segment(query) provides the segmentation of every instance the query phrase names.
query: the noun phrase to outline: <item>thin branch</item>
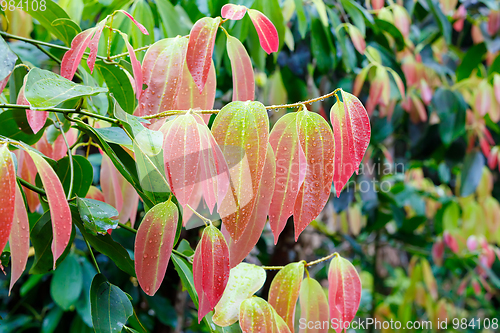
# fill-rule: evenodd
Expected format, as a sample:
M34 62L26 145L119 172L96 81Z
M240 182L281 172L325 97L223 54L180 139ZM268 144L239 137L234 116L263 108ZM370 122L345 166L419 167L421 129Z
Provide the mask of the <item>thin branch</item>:
M136 234L137 232L137 230L124 224L119 222L118 225L122 228L126 230Z
M31 106L29 105L9 104L0 104L0 109L4 108L15 109L20 109L27 110L31 108ZM73 112L77 110L73 109L55 108L54 108L44 108L40 109L36 109L32 111L44 111L59 112L63 113L68 112Z
M318 264L319 263L326 261L334 257L338 256L340 255L336 252L334 253L333 253L328 256L322 258L305 264L306 268L307 267Z
M130 53L126 52L124 53L123 53L116 55L110 57L109 60L112 60L129 55L129 54ZM135 53L138 52L149 49L149 47L152 45L148 45L146 46L145 46L135 49L134 50Z
M88 241L82 233L83 238L89 250L90 254L91 257L96 269L99 274L101 274L101 272L99 268L98 264L94 255L91 247Z
M200 214L194 209L189 205L187 204L186 206L193 211L193 213L199 217L204 222L206 227L208 227L208 224L206 223L212 224L212 221L209 219L205 217Z

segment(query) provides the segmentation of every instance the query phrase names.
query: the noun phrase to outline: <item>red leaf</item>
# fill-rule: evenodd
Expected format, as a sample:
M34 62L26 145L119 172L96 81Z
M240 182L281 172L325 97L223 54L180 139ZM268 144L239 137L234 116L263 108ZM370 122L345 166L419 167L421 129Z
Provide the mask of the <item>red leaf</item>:
M138 61L134 50L132 46L129 42L127 34L121 33L121 35L123 38L125 42L129 55L133 71L133 73L135 81L135 90L137 99L139 100L142 92L143 80L143 75L141 65L139 61Z
M349 24L348 27L348 32L355 48L360 54L364 54L365 52L366 47L366 43L363 36L361 32L356 26Z
M142 93L140 98L138 116L145 116L159 113L160 112L173 109L181 86L181 80L188 42L186 38L178 37L174 38L169 38L158 41L149 48L144 58L142 66L143 78L143 82L148 86Z
M233 85L233 94L232 101L241 101L254 100L255 94L255 84L253 68L250 58L243 44L236 38L228 35L227 38L227 50L231 65Z
M183 208L188 204L191 195L193 191L195 180L194 175L197 175L200 158L200 136L197 123L192 114L186 114L177 117L168 128L164 136L163 149L166 176L171 189L174 194Z
M270 287L268 299L269 303L284 320L292 332L294 331L294 325L295 309L299 294L304 273L304 262L299 262L297 263L292 263L287 265L279 271L273 280Z
M308 226L311 221L317 217L327 202L330 194L333 177L334 141L333 134L327 122L318 114L305 110L297 113L297 126L299 141L306 160L305 178L298 192L293 211L295 230L295 240L297 240L301 232Z
M297 131L297 113L289 113L279 119L274 126L269 137L269 141L273 149L276 159L276 174L275 187L270 206L269 213L269 220L276 244L279 236L286 224L287 220L294 212L294 208L298 193L304 180L305 176L306 158L299 142L299 137Z
M28 153L21 149L15 151L18 163L18 176L31 184L35 184L37 169ZM24 187L24 192L27 200L28 206L31 212L35 212L35 211L40 203L38 194Z
M353 173L358 171L361 162L369 143L371 132L368 114L358 98L352 95L342 91L342 95L344 103L338 102L332 107L330 116L333 127L335 145L334 166L334 184L337 197L339 196L342 189Z
M190 73L186 63L184 65L183 73L181 81L181 86L176 102L175 109L180 110L198 109L203 110L213 110L217 85L215 68L212 61L205 86L201 94L199 92ZM207 125L210 118L210 113L201 115Z
M6 86L10 78L11 74L10 72L4 79L0 80L0 93L2 93Z
M320 323L329 322L329 309L328 302L322 287L319 282L307 276L302 282L300 290L301 319L302 318L306 319L306 323ZM306 325L306 328L302 325L299 332L302 333L328 333L328 325L320 325L321 327Z
M220 23L220 18L215 18L204 17L196 22L192 28L189 37L189 42L186 55L186 63L200 94L201 94L205 86L212 61L212 57L216 34Z
M200 136L200 161L198 169L198 179L197 181L201 183L201 189L206 203L211 214L216 203L217 203L219 208L225 195L227 194L230 182L229 177L229 169L222 153L207 125L203 123L200 117L196 116L199 120L198 129Z
M329 288L329 297L330 319L333 320L335 319L340 322L346 325L353 320L359 307L361 296L361 282L358 274L354 266L347 260L338 255L331 260L328 274ZM342 327L335 329L337 333L341 333L343 329Z
M9 240L11 256L12 256L12 263L11 278L9 290L9 296L14 285L25 269L28 260L29 250L29 230L30 230L28 218L22 195L16 181L15 186L15 193L14 216Z
M29 124L32 130L35 134L43 128L48 117L48 111L34 111L30 109L26 109L26 116ZM24 95L24 83L19 92L17 99L17 104L22 105L29 105L29 103L26 99Z
M221 12L221 16L225 19L235 20L239 20L243 18L247 10L246 6L231 4L227 4L222 7Z
M269 143L262 176L258 190L257 197L254 208L247 226L244 231L239 241L235 243L231 238L229 242L230 261L231 267L237 266L252 250L259 240L266 223L269 211L271 199L273 195L275 185L276 167L276 163L274 153Z
M62 58L60 74L65 78L71 80L76 72L80 63L84 53L91 40L94 33L95 28L91 28L84 31L78 34L72 41L70 50L67 51Z
M72 228L72 221L70 209L66 199L63 187L59 179L54 171L45 159L36 152L27 147L26 150L31 157L35 165L47 195L48 203L49 206L53 233L52 250L54 262L54 270L55 268L56 262L65 249L69 242Z
M66 143L65 145L64 138L60 134L53 144L48 143L47 134L45 132L41 139L35 144L35 148L44 155L54 160L58 160L66 156L67 152ZM74 144L77 138L77 130L71 127L66 134L66 137L70 146Z
M146 294L153 296L159 288L164 278L174 243L178 218L178 210L176 205L169 200L155 206L147 212L137 231L135 243L135 269L139 284Z
M193 265L193 277L196 290L199 296L200 302L198 317L199 323L204 316L206 309L212 310L217 304L221 298L228 282L230 269L229 260L229 250L226 242L221 232L211 224L203 232L202 237L195 251ZM202 306L201 298L206 297L206 301L209 306Z
M124 10L118 10L118 11L123 13L124 14L132 20L132 21L140 30L143 34L148 35L149 35L149 33L145 27L140 23L130 14Z
M275 27L271 21L262 13L257 10L253 9L248 9L248 13L255 28L257 32L261 46L267 54L278 51L279 44L279 40L278 33Z
M98 50L99 40L106 22L107 18L98 23L94 29L93 36L90 41L89 45L90 53L87 59L87 64L89 68L91 73L93 72L94 66L96 59Z
M269 131L269 121L265 107L260 102L232 102L224 107L218 114L212 126L212 132L221 149L227 163L230 167L231 188L224 198L218 211L226 228L236 243L240 238L250 219L254 207L266 157Z
M14 216L15 200L15 194L16 178L14 164L7 144L2 144L0 147L0 253L2 252L9 238L10 233Z

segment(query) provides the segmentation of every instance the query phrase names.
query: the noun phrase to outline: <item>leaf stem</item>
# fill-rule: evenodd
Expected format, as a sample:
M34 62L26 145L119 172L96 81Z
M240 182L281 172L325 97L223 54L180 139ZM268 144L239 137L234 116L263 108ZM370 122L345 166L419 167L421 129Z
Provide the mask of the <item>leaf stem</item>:
M34 185L19 177L17 177L17 180L25 187L41 195L46 196L46 191Z
M118 58L127 56L128 54L128 52L124 52L126 53L123 53L109 57L109 60L113 60ZM139 47L141 48L134 49L134 52L137 52L149 49L149 47L152 45L146 45L148 46Z
M101 274L101 272L99 268L98 264L94 255L91 247L88 241L82 233L83 238L89 250L90 254L91 257L96 269L99 274Z
M118 225L122 228L136 234L137 232L137 230L124 224L119 222Z
M206 227L208 227L208 222L211 226L212 223L213 222L200 214L188 204L186 206L193 211L193 213L199 217L204 222Z
M191 262L192 257L190 256L188 256L174 249L172 249L172 253L173 253L184 258L190 262Z

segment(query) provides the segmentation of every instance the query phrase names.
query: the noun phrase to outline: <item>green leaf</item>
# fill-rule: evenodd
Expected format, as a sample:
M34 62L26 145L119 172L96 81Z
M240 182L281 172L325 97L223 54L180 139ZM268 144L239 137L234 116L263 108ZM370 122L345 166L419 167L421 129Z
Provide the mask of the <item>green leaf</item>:
M483 58L487 51L485 43L480 43L469 48L467 52L463 58L462 61L456 70L456 75L457 81L459 81L470 77L474 69L476 69L479 64L481 64Z
M54 107L65 101L79 97L96 95L102 92L106 92L107 88L93 87L77 84L52 72L37 68L33 68L28 74L25 89L25 96L33 110L37 109L41 109Z
M92 327L92 322L90 300L90 293L91 283L94 277L97 273L93 265L85 258L80 258L82 259L80 263L81 264L83 281L82 286L82 291L78 300L75 306L77 312L83 321L88 327Z
M70 20L70 18L67 14L61 7L51 0L44 1L46 8L42 11L40 8L41 1L37 0L28 0L28 4L26 6L27 12L35 19L46 29L57 37L57 39L61 39L67 46L70 46L72 40L81 30L76 23L72 24L52 24L59 19L66 19Z
M330 47L327 41L327 37L324 30L321 21L313 17L311 25L311 50L317 62L317 66L320 71L325 72L331 69L334 61Z
M59 306L55 305L47 314L44 318L42 324L42 326L40 332L43 333L51 333L55 331L61 319L64 312Z
M464 164L463 168L461 172L460 193L461 196L464 197L468 196L474 193L481 179L482 173L483 168L485 164L485 160L481 152L477 151L469 153L465 156Z
M165 37L174 37L178 35L182 35L181 36L189 34L191 28L185 24L180 20L181 18L178 14L175 8L170 1L158 1L156 2L158 13L162 22L162 26Z
M132 141L122 128L118 127L107 127L103 128L96 128L95 130L105 141L117 144L128 148L133 149Z
M366 32L366 27L363 15L361 11L354 5L352 0L341 0L341 3L343 7L349 15L354 25L360 30L362 35L365 36Z
M134 112L136 101L134 91L131 84L130 80L126 73L121 67L113 65L106 65L99 62L95 64L96 68L102 76L108 88L110 93L112 93L116 100L120 105L128 114L132 114Z
M97 274L92 281L90 292L92 319L95 332L100 333L121 332L129 317L133 315L133 307L127 295L118 287L108 282L103 274Z
M119 216L119 212L113 207L107 203L92 199L78 198L76 201L80 215L86 229L94 235L98 233L106 233L108 229L116 229L119 220L111 218Z
M75 254L70 254L56 269L52 278L50 289L51 295L56 304L64 310L69 310L71 306L75 304L79 297L82 289L82 285L83 281L81 267Z
M13 70L15 65L18 58L16 54L11 51L8 45L2 37L0 35L0 62L3 66L0 66L0 81L5 79Z
M143 34L136 26L132 26L130 33L132 40L132 44L136 47L140 47L152 44L155 42L154 33L155 22L151 8L147 1L143 0L136 0L130 10L130 12L135 19L142 24L143 24L150 34L148 35ZM143 56L145 55L142 52L138 55ZM162 1L158 1L157 3Z
M68 193L71 182L73 182L73 186L71 197L75 196L85 197L93 181L93 169L92 165L85 157L78 155L74 155L73 158L74 174L73 181L71 179L70 164L69 157L67 156L58 161L57 164L56 173L61 181L66 194Z
M25 110L6 110L0 114L0 135L7 137L14 140L21 141L29 145L32 145L39 141L45 131L41 130L34 134L30 126L27 121L26 114Z
M461 95L453 91L442 88L438 88L432 98L432 106L437 113L440 119L439 132L441 139L445 145L449 145L464 133L465 133L466 105Z
M405 47L405 43L404 38L402 34L396 26L395 26L391 23L387 21L379 19L375 19L375 25L381 30L378 30L378 34L382 35L382 32L386 32L390 34L394 39L396 44L396 47L398 51L402 51Z
M95 250L109 257L116 265L120 269L131 276L135 277L135 272L134 263L126 249L120 244L114 241L110 234L100 235L93 235L88 233L79 215L77 207L70 205L74 224L78 227L83 236Z
M306 37L305 36L307 32L308 23L304 10L303 4L303 0L294 0L296 8L297 20L298 20L299 28L299 32L302 38L302 39Z
M452 33L451 24L441 10L439 3L439 2L432 0L426 0L426 2L432 13L447 44L451 44L451 37Z
M183 287L183 289L187 290L192 300L196 307L198 307L198 296L195 288L194 283L192 268L192 264L188 263L185 259L179 256L172 252L171 258L174 264L176 270L181 280Z
M52 238L52 228L50 216L50 211L46 211L42 217L40 217L30 229L30 237L31 243L34 248L35 252L33 264L29 272L31 274L44 274L50 271L53 267L53 256L51 250ZM56 265L60 265L66 256L68 255L75 236L75 230L73 227L70 240L65 250L58 259Z

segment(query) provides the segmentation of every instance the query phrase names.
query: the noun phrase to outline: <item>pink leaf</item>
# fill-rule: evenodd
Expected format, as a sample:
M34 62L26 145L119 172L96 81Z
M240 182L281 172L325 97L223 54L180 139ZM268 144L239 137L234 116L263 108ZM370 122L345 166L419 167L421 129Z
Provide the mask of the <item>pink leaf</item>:
M221 16L225 19L235 20L239 20L242 19L247 11L247 9L245 6L232 4L227 4L222 7L221 12Z
M52 168L41 155L27 147L26 150L28 152L37 168L39 175L47 195L52 225L53 235L52 250L54 262L54 270L55 268L56 262L65 249L69 242L72 228L72 220L70 211L61 182Z
M86 195L85 198L87 198L97 200L103 202L105 202L105 198L103 194L98 188L94 186L90 186L89 190Z
M140 98L138 116L144 116L151 115L174 108L181 85L181 81L188 43L187 38L177 37L175 38L169 38L158 41L149 48L144 58L142 66L143 78L143 82L148 86L142 93Z
M305 318L306 323L320 323L329 322L329 309L328 302L322 287L319 282L307 276L302 282L300 290L300 294L301 318ZM320 325L321 327L306 325L306 327L301 326L299 333L328 333L328 326Z
M317 217L325 205L329 198L333 176L334 142L333 134L330 127L323 117L318 114L304 110L297 113L297 129L300 145L304 154L306 162L305 177L303 182L299 189L294 207L294 211L295 239L297 240L301 232L308 226L311 221Z
M90 53L87 59L87 64L89 68L91 73L93 72L94 66L96 59L98 50L99 40L106 22L107 18L97 24L94 30L93 36L89 44Z
M197 175L200 158L200 136L197 123L192 114L186 114L177 117L172 123L164 136L163 153L167 180L174 194L183 208L187 205L193 190L195 181L195 175Z
M348 30L349 34L354 46L356 49L360 54L364 54L366 47L366 43L363 36L360 31L357 27L353 25L349 25Z
M276 310L277 314L283 318L283 319L293 333L294 327L295 308L298 299L304 272L304 262L299 262L297 263L292 263L287 265L279 271L273 280L270 287L268 300L270 305Z
M361 296L361 282L358 274L354 266L347 260L337 255L331 261L328 274L329 288L329 297L330 319L346 325L353 320L359 307ZM343 326L334 330L338 333L343 332Z
M257 32L261 46L265 52L269 54L273 52L277 52L279 45L279 40L278 33L275 27L271 21L262 13L257 10L253 9L248 9L248 13L255 28Z
M230 235L235 241L239 240L250 219L254 207L259 184L261 179L266 156L269 131L269 119L265 108L260 102L232 102L224 107L218 114L212 126L212 132L222 151L228 165L231 166L230 171L231 185L218 210L224 224Z
M250 58L244 46L237 38L228 35L227 40L227 50L231 65L233 84L233 101L241 101L254 100L255 90L255 84L253 68Z
M0 81L0 94L2 93L6 86L10 78L11 74L11 73L7 75L8 76L1 80Z
M235 242L231 239L227 242L229 243L230 261L231 267L237 266L252 250L259 240L267 220L267 216L269 212L270 204L273 194L275 185L276 167L275 155L270 144L268 144L267 154L261 179L253 212L247 226L244 231L239 241Z
M42 129L45 125L46 121L48 117L48 111L34 111L30 109L26 109L26 116L29 124L32 130L35 134ZM19 92L17 99L17 104L22 105L29 105L29 103L26 99L24 93L24 83Z
M7 144L2 144L0 147L0 218L0 253L2 252L9 238L14 217L15 211L15 194L16 178L14 164L12 157Z
M149 33L145 27L140 23L130 14L124 10L117 10L119 11L126 15L126 16L130 18L134 24L138 27L143 34L148 35L149 35Z
M102 192L106 203L114 207L120 212L123 206L123 199L120 186L118 177L118 173L112 162L107 155L103 154L102 158L100 176Z
M31 184L35 184L37 169L28 153L21 149L15 151L18 162L18 176ZM37 193L26 188L24 188L24 192L27 200L28 206L31 212L35 212L35 211L40 203L39 201L39 197Z
M202 93L206 83L212 61L212 57L216 34L220 23L220 18L212 18L206 17L197 21L192 28L189 37L189 41L186 56L186 63L200 94Z
M276 244L279 236L286 224L287 220L294 212L294 208L298 193L304 179L301 175L305 172L305 163L300 162L306 159L304 153L300 145L297 130L297 113L289 113L279 119L274 126L269 137L269 142L274 151L276 162L276 178L274 191L270 205L269 214L269 220Z
M159 288L164 278L174 243L178 219L178 210L176 205L169 200L169 201L156 205L147 212L137 231L135 243L135 269L139 284L146 294L153 296Z
M197 181L201 183L201 189L206 203L211 214L216 203L220 206L224 197L227 193L229 186L229 170L223 155L212 134L205 123L201 121L200 117L196 116L199 120L198 128L200 136L200 162L198 168L198 174L199 178Z
M95 30L95 28L91 28L84 31L78 34L72 41L70 50L67 51L62 58L60 74L65 78L71 80L76 72L80 63L84 53L91 40Z
M371 130L367 113L360 101L354 96L343 91L342 92L344 103L338 102L331 108L331 120L333 128L335 144L334 167L334 185L337 197L339 196L342 189L353 173L358 171L358 169L370 140Z
M210 110L214 108L215 97L217 85L215 68L212 60L208 76L207 81L203 90L200 94L186 64L184 66L179 93L176 102L175 109L180 110L198 109L205 110ZM201 115L207 125L210 118L211 114L203 114Z
M202 237L195 251L193 265L193 276L195 287L200 299L199 314L198 318L199 323L206 313L202 313L207 309L206 303L202 305L201 301L204 295L208 304L209 311L213 309L221 298L228 282L230 269L229 258L229 250L226 242L221 232L211 224L203 232Z
M61 159L67 155L67 148L62 135L59 135L52 145L49 143L47 137L47 132L45 132L41 139L35 144L35 148L44 155L52 159L57 160ZM77 130L71 127L65 135L67 139L70 146L76 142L77 136Z
M11 280L9 290L9 296L14 285L25 269L28 260L29 250L29 230L30 230L28 218L22 195L17 183L15 185L15 194L14 215L9 241L12 260Z
M141 64L137 59L135 52L132 46L129 42L127 34L121 33L121 35L123 38L125 42L129 55L132 66L134 78L135 80L135 90L137 99L139 100L142 92L143 80L143 75L142 71Z

